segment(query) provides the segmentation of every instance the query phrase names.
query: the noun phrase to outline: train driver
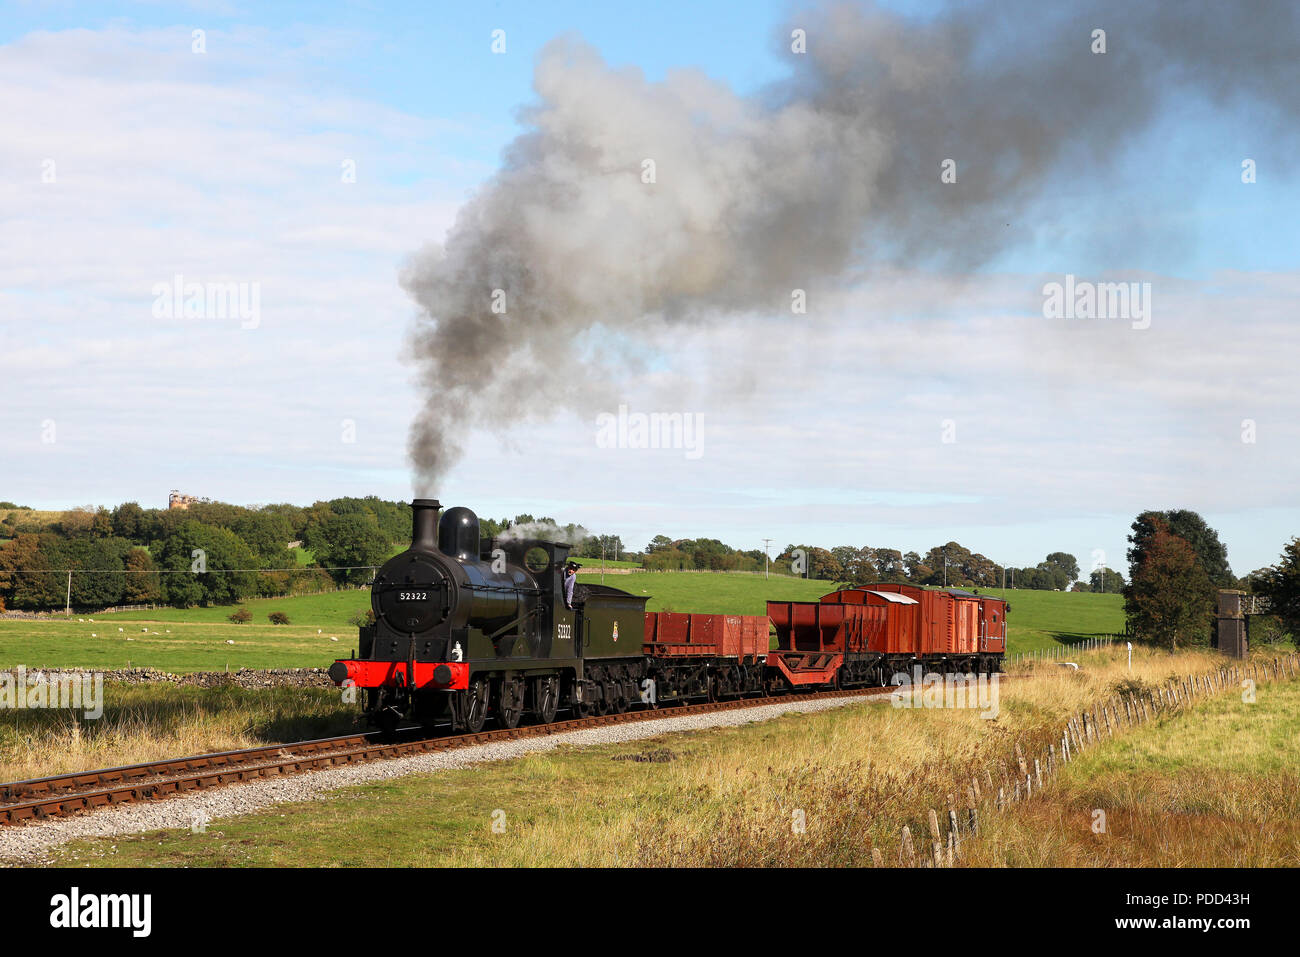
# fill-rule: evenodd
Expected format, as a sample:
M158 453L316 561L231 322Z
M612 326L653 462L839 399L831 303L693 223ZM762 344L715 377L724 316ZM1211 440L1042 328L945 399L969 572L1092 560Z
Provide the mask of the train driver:
M576 575L577 569L581 567L578 563L571 561L566 564L564 571L564 583L563 581L565 608L569 609L573 609L573 605L574 591L576 583Z

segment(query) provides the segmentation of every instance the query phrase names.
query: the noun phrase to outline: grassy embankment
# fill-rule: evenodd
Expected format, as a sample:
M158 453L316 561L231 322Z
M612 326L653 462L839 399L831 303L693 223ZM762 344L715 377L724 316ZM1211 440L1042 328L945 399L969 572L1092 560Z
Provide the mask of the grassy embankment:
M1038 679L1002 686L997 717L985 720L977 710L894 708L878 702L728 729L673 734L637 742L577 749L345 789L329 802L310 801L221 822L200 835L184 830L81 843L58 852L59 864L363 866L383 846L389 866L870 865L872 846L888 850L884 863L895 863L902 825L923 836L929 808L947 808L947 797L992 767L997 775L1013 765L1015 745L1034 755L1058 739L1066 719L1126 688L1158 686L1174 674L1202 673L1223 666L1223 658L1206 654L1169 655L1139 649L1130 673L1118 654L1088 654L1081 672L1042 668ZM1271 822L1261 841L1273 849L1255 863L1296 863L1296 684L1261 684L1256 705L1227 694L1160 717L1086 753L1058 779L1080 790L1073 812L1037 822L1027 812L1035 802L1019 804L996 820L987 812L984 837L967 842L968 861L989 852L989 863L1236 863L1233 839L1260 841L1259 822ZM1087 856L1091 807L1113 807L1109 858ZM1125 818L1125 801L1140 807L1171 841L1140 840ZM1229 777L1216 788L1210 776L1220 759ZM1214 838L1228 820L1235 838ZM1142 777L1158 766L1160 780L1147 785ZM1212 740L1216 747L1200 759L1192 755ZM1086 832L1066 839L1057 833L1066 827ZM1188 806L1189 793L1208 803ZM421 834L419 842L393 838Z
M1246 703L1236 687L1181 714L1105 742L1063 767L1035 798L989 820L978 840L969 844L965 863L975 866L1154 867L1300 867L1300 683L1259 684L1255 703Z

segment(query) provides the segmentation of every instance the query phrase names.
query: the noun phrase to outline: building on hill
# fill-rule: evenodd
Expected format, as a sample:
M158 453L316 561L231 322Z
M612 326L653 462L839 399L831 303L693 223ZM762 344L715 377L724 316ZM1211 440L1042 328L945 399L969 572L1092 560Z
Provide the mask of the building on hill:
M176 490L171 490L169 497L168 509L188 509L191 505L201 500L197 496L185 495Z

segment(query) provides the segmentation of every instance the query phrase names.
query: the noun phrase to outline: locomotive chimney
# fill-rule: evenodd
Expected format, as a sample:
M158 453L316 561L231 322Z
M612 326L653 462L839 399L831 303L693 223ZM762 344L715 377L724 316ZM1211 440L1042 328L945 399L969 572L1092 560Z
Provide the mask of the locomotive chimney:
M437 547L437 532L441 509L440 502L435 499L414 499L412 503L413 521L413 533L412 548L434 551Z

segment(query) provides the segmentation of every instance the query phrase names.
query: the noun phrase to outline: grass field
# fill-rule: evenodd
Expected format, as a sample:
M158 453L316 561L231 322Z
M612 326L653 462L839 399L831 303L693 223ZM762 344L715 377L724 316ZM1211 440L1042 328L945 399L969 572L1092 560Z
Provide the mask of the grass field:
M709 612L751 615L765 615L767 600L793 600L814 601L833 588L828 583L783 576L773 576L766 580L762 575L703 572L643 572L625 576L607 577L605 584L648 597L647 611ZM599 575L580 575L580 582L599 581Z
M1068 765L1039 798L991 821L966 862L973 866L1150 867L1300 867L1300 687L1294 681L1260 685L1255 703L1245 703L1237 693L1224 694L1196 708L1195 713L1173 716L1152 729L1109 741ZM1098 809L1106 813L1104 832L1093 830Z
M1206 654L1167 655L1141 649L1129 673L1119 655L1090 654L1081 672L1046 670L1039 679L1003 685L998 716L986 721L975 710L894 708L882 703L856 703L840 709L730 728L671 734L641 741L575 749L343 789L327 801L307 801L218 822L199 835L187 829L80 842L57 851L56 866L372 866L375 848L383 847L386 866L869 866L871 846L896 848L902 824L924 833L924 815L978 768L1007 763L1018 741L1032 754L1055 738L1067 716L1114 693L1119 681L1156 684L1171 674L1205 671L1222 660ZM1261 735L1248 756L1225 764L1248 775L1232 781L1257 811L1294 818L1295 700L1277 695L1276 712L1287 724ZM1178 773L1195 747L1200 709L1131 732L1148 735L1149 764L1122 758L1115 791L1141 786L1141 775L1154 766ZM1173 799L1154 803L1187 845L1218 819L1202 820L1173 793L1156 788ZM1249 735L1262 714L1226 695L1219 703L1224 721L1210 734L1226 747L1235 729ZM1266 775L1291 775L1291 791L1250 791ZM1194 761L1196 773L1208 773L1217 759L1213 754ZM1287 757L1266 759L1271 748L1291 740ZM1296 826L1285 822L1267 834L1286 837ZM1079 800L1088 807L1112 797L1091 794ZM1162 734L1180 743L1168 754ZM1263 702L1277 686L1260 686ZM1103 746L1086 760L1103 760Z
M1009 643L1013 652L1024 652L1073 644L1094 636L1123 633L1125 625L1122 595L1084 592L1059 592L1028 590L983 589L981 593L1006 598L1010 607L1007 618Z
M16 509L0 508L0 522L11 515L15 516L17 522L21 524L30 524L49 525L61 521L64 511Z
M346 623L350 616L369 607L369 592L362 589L280 599L256 599L244 603L254 617L248 625L234 625L226 620L236 606L121 612L106 615L34 620L0 620L0 666L120 668L128 665L155 667L174 672L273 667L324 667L356 645L356 629ZM649 611L710 612L763 615L766 600L814 600L831 589L826 582L746 574L646 572L606 577L606 584L647 596ZM1121 596L1010 590L1009 639L1012 652L1029 651L1123 630L1123 613ZM292 624L269 626L267 614L284 610ZM580 576L582 581L599 581L598 573Z

